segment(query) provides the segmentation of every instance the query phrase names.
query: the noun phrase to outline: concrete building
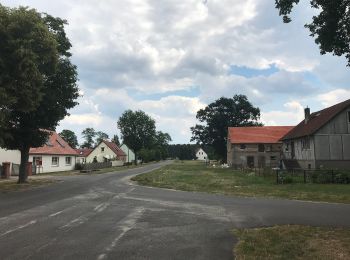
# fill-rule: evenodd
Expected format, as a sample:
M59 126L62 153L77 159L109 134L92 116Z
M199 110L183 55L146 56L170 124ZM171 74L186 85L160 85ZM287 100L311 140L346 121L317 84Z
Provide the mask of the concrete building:
M90 152L86 158L86 163L100 162L115 161L120 161L122 165L126 160L126 155L114 142L110 142L105 140L99 143L91 152Z
M129 163L133 163L135 160L135 153L125 144L123 144L120 148L126 155L126 162Z
M294 127L291 126L264 126L260 127L229 127L228 131L227 150L227 164L235 168L244 168L248 167L250 168L279 167L282 153L282 143L279 139L282 137Z
M210 160L209 159L207 153L201 148L199 148L196 153L196 156L197 160L204 161Z
M305 168L316 169L320 168L339 169L350 169L350 99L325 109L310 114L310 108L305 108L305 119L302 121L293 129L282 138L283 144L284 163L286 168Z

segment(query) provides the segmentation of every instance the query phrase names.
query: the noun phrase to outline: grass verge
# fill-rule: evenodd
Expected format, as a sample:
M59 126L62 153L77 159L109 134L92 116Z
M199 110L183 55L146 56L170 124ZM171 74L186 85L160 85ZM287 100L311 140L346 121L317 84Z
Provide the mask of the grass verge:
M140 184L150 186L175 189L187 191L197 191L230 195L261 197L270 197L291 199L328 202L350 203L350 185L338 184L291 184L275 185L275 176L267 177L257 176L230 169L212 168L207 167L204 163L191 161L185 162L177 162L152 172L139 175L132 178L132 180L136 181Z
M326 228L303 226L285 225L287 226L278 226L265 228L234 230L234 234L238 237L239 241L234 248L234 254L237 260L246 259L345 259L350 259L350 229L342 229Z
M3 180L0 181L0 192L2 193L6 193L16 191L21 191L45 185L48 185L58 181L50 178L30 178L28 182L29 183L17 184L17 179Z

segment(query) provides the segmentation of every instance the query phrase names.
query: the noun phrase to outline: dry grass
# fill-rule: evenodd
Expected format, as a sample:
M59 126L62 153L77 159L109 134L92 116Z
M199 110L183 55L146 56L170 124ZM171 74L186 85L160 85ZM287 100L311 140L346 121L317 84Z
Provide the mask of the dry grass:
M318 259L341 260L350 259L350 229L330 228L313 227L293 225L288 225L284 226L278 226L266 228L235 230L234 233L238 236L239 240L234 249L235 258L240 260L247 259Z
M30 177L28 181L28 183L18 184L17 183L17 179L13 178L9 180L1 180L0 183L0 192L2 193L6 193L16 191L21 191L45 185L48 185L58 181L52 178L40 178Z

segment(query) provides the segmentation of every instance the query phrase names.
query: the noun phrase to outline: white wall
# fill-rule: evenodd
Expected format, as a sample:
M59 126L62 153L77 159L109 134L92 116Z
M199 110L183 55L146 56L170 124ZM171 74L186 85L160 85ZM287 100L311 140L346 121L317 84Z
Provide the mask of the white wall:
M20 164L20 160L21 156L19 151L17 150L7 150L0 148L0 164L2 164L4 162L9 162L17 164Z
M126 155L126 162L133 162L135 160L135 156L134 152L130 149L124 144L120 147Z
M41 157L42 159L42 167L37 167L37 173L57 172L74 170L75 168L76 160L76 156L72 156L46 155L30 155L29 158L29 162L33 162L33 157ZM59 158L59 162L58 166L53 166L52 163L52 157L57 157ZM71 165L66 165L66 157L71 157Z
M209 160L208 156L207 155L204 151L203 149L199 149L196 154L197 160L203 160L201 161Z
M105 161L105 157L106 155L109 159L116 158L116 154L104 143L102 142L87 156L86 161L86 163L92 163L94 159L95 156L98 162L103 162ZM104 148L104 151L102 152L101 148Z

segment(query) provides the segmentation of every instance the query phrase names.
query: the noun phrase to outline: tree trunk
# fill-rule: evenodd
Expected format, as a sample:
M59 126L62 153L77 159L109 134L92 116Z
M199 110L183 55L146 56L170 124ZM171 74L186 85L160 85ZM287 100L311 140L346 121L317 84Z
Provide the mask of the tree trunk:
M134 155L135 153L135 165L138 165L138 161L137 154L135 151Z
M21 149L21 161L19 170L19 174L18 183L26 183L27 181L27 165L29 158L29 151L30 147Z

